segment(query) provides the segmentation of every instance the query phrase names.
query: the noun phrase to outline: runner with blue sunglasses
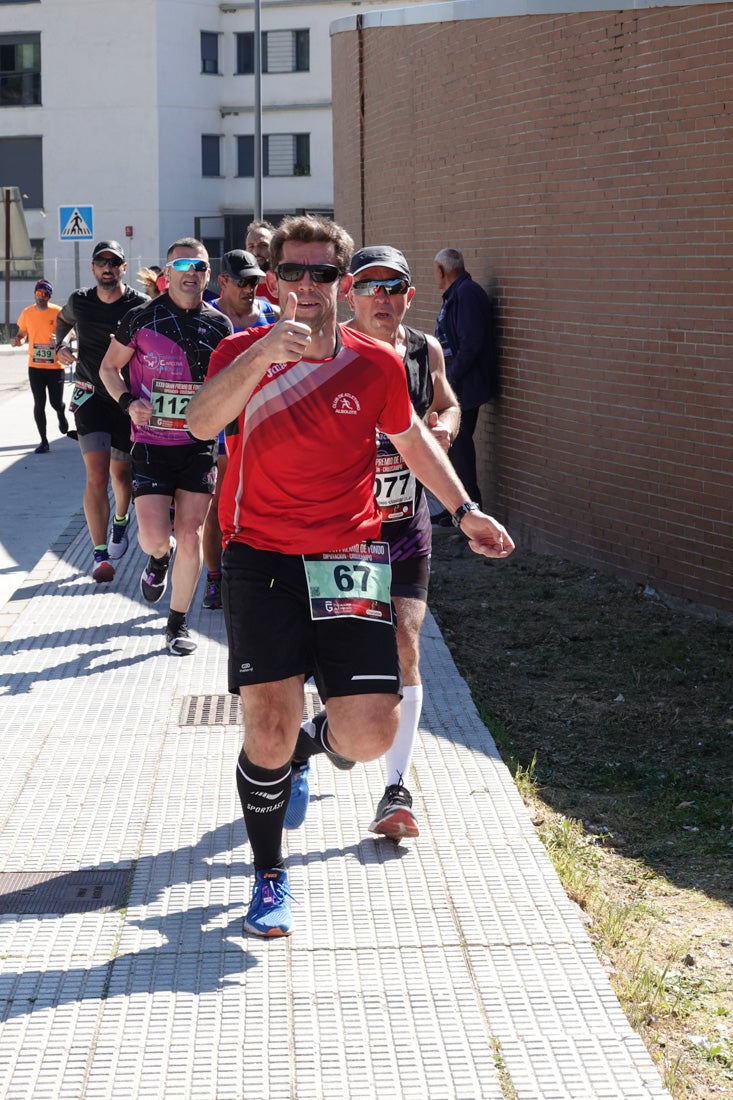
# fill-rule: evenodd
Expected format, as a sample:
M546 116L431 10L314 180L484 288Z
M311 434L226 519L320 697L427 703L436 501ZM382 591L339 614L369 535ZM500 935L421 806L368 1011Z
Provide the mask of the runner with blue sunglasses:
M171 597L165 635L168 652L183 657L198 648L187 627L187 615L202 567L202 531L217 483L217 439L196 440L187 430L186 411L190 399L205 380L211 352L233 329L228 318L202 301L210 270L207 251L201 241L184 237L169 246L165 267L169 282L167 290L145 306L131 311L123 320L101 366L101 380L128 417L132 440L133 486L140 546L148 556L140 581L141 596L149 605L161 601L171 577ZM171 535L170 502L175 501L175 538Z

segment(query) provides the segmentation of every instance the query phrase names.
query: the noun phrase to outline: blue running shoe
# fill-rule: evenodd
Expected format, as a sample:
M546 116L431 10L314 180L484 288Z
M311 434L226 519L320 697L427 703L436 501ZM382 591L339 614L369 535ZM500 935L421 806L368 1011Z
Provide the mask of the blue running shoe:
M294 829L300 827L304 822L307 812L309 800L309 790L308 777L310 770L309 760L299 765L292 765L291 790L290 798L286 812L284 824L285 829Z
M291 900L287 871L274 869L266 871L257 871L250 906L244 921L244 930L259 936L269 937L290 935L292 925Z

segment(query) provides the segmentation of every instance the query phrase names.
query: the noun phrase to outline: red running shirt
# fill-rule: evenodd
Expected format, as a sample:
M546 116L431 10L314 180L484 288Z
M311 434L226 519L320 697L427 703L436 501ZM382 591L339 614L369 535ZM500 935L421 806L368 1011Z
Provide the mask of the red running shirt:
M224 545L233 540L243 542L255 548L289 554L306 554L340 550L381 534L381 520L374 496L376 430L395 436L408 430L412 421L412 408L402 360L391 348L339 324L336 351L331 359L271 365L239 416L236 433L226 435L229 458L218 509ZM212 353L207 377L212 378L268 332L268 328L258 328L224 339Z

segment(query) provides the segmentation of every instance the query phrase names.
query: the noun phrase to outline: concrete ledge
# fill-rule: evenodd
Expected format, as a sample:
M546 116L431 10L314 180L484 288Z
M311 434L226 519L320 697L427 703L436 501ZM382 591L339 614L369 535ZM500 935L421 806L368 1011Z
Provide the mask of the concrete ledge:
M687 6L692 7L706 5L704 0L670 0L666 3L660 3L655 0L634 0L630 3L620 4L611 0L598 0L594 2L565 0L455 0L447 2L365 12L335 20L330 27L330 35L356 30L359 19L363 28L392 27L478 19L504 18L518 16L544 16L588 12L617 11ZM712 0L713 4L722 3L726 0Z

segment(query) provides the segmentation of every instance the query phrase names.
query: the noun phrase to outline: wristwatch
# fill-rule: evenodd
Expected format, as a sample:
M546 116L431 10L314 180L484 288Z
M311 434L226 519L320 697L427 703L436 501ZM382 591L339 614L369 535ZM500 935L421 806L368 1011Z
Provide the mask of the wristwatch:
M129 415L129 411L130 405L138 399L133 394L128 391L124 391L118 399L118 403L122 410Z
M475 511L480 510L480 506L477 502L469 501L462 504L452 515L451 519L454 526L460 528L461 521L466 514Z

